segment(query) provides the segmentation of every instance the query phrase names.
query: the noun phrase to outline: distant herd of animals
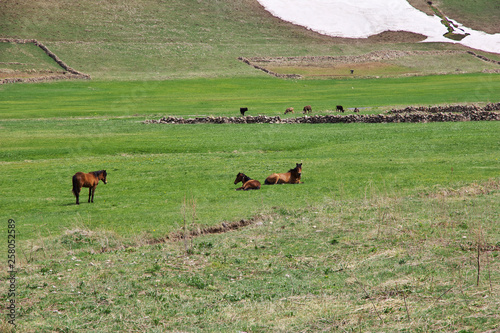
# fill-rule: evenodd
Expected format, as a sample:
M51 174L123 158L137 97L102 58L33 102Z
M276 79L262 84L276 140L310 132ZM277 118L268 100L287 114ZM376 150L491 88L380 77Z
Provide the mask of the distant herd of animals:
M312 109L311 105L306 105L305 107L304 105L303 112L305 114L312 113ZM294 108L292 107L287 107L284 113L285 115L289 113L294 113ZM240 114L243 116L246 114L244 113L248 111L248 107L241 107L240 110ZM344 109L342 105L337 105L336 107L336 111L344 113L345 110ZM359 113L359 109L358 108L354 108L354 110L352 110L356 113Z
M79 205L79 200L80 192L83 187L89 188L89 193L88 202L93 204L95 190L100 181L107 185L107 174L106 170L100 170L87 173L81 172L77 172L72 178L72 191L76 199L76 204ZM268 185L281 184L297 184L301 183L302 163L296 163L296 167L285 173L273 173L266 178L264 184ZM257 180L253 179L242 173L238 173L234 182L235 185L240 182L244 185L235 190L256 190L261 188L261 183Z
M286 184L297 184L301 183L302 163L296 163L296 167L292 169L285 173L274 173L270 175L265 179L264 183L265 185ZM242 186L235 190L257 190L261 188L261 183L257 180L251 178L243 173L238 173L234 182L235 185L242 181Z

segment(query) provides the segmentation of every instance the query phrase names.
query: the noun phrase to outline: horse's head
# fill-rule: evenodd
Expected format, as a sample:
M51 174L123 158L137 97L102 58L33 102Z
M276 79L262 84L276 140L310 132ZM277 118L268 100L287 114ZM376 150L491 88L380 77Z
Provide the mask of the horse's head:
M238 173L234 182L234 184L236 184L241 181L243 181L243 180L245 177L246 176L242 173Z
M104 184L107 184L107 178L106 180L107 174L106 170L102 170L102 171L99 175L99 180L102 180Z
M297 175L297 178L300 178L301 177L302 169L302 163L296 163L296 165L295 169L294 169Z

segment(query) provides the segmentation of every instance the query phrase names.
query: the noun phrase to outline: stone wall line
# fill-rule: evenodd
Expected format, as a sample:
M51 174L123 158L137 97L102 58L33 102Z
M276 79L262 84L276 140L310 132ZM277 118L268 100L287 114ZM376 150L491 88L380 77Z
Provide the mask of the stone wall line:
M496 111L500 110L500 103L488 103L485 107L481 107L474 105L454 105L436 106L432 106L428 107L422 106L414 107L416 106L410 106L403 109L393 109L387 112L389 114L407 113L420 112L434 113L447 112L460 112L483 111Z
M238 57L238 59L246 64L251 66L264 72L268 74L279 78L296 79L301 79L302 77L301 75L297 74L281 74L273 72L265 68L258 65L252 63L246 58L242 57Z
M484 61L493 63L499 65L500 65L500 61L495 61L497 60L490 59L482 55L480 55L472 51L467 51L467 53Z
M35 39L26 39L4 38L0 38L0 42L7 43L25 44L32 43L37 46L41 49L50 57L62 68L70 74L45 76L33 78L12 78L4 79L0 80L0 84L12 83L23 82L37 82L53 80L66 79L70 78L79 79L91 79L90 75L80 72L72 68L65 63L55 54L47 48L44 44L40 42Z
M281 124L309 124L332 123L417 123L440 122L484 121L500 121L500 112L490 111L467 111L462 113L448 112L427 113L423 112L384 114L361 115L357 114L343 115L319 115L280 119L280 116L263 116L219 117L210 116L206 117L186 118L170 116L165 116L159 119L147 120L142 123L148 124L253 124L258 123Z

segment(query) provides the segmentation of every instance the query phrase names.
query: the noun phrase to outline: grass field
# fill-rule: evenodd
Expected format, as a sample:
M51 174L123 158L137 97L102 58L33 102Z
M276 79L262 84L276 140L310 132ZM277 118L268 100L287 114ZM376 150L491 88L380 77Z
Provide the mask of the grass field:
M2 119L24 119L109 116L128 116L139 115L143 117L170 115L182 116L211 115L237 116L241 106L249 107L249 115L282 115L286 108L291 106L300 111L304 105L312 105L314 113L320 113L330 111L340 104L347 108L361 107L368 108L379 108L384 111L392 107L414 105L431 105L447 103L480 103L497 102L498 96L496 92L500 90L500 80L497 74L468 74L464 75L392 78L384 79L310 80L302 81L280 80L269 77L247 77L133 82L127 81L95 81L63 82L35 85L5 85L1 87L2 101L0 112Z
M498 298L500 277L498 228L500 183L496 180L454 189L437 187L413 196L390 193L373 183L367 187L363 198L330 197L326 203L312 202L304 208L287 208L283 204L278 211L262 213L255 217L255 225L237 231L174 242L147 245L148 235L128 233L126 237L93 226L85 214L64 232L23 242L18 252L21 265L18 275L18 330L26 332L75 331L145 331L156 332L171 331L208 332L231 331L274 332L307 331L360 331L457 332L495 331L498 327L500 305ZM198 227L199 202L187 199L184 205L188 231ZM9 325L5 321L0 330L9 332Z
M495 329L499 319L498 286L499 202L499 125L495 122L400 124L283 125L277 124L233 125L145 125L142 120L163 115L234 115L242 104L249 106L252 114L278 115L289 104L303 106L306 97L314 97L314 111L327 114L338 101L349 107L361 97L369 108L361 112L376 112L411 101L421 105L464 102L482 104L493 101L498 79L495 75L471 74L466 75L367 80L327 80L285 81L269 78L230 78L142 82L81 81L2 86L0 141L2 200L1 220L16 219L17 245L17 327L22 332L77 331L286 331L357 330L378 332L400 330L433 332ZM268 186L253 192L236 192L233 182L238 171L263 181L269 173L286 171L298 162L303 163L303 184ZM82 192L80 207L74 204L70 180L75 171L107 169L109 183L98 185L94 204L86 204L86 190ZM254 226L220 235L148 245L172 232L188 231L243 219L254 221ZM3 318L0 331L9 332L11 326ZM7 294L1 294L2 305L7 303ZM8 272L5 263L1 263L1 272Z
M21 239L31 239L70 229L82 218L88 227L115 231L123 236L146 232L159 237L182 226L181 206L184 197L196 198L199 222L206 225L250 217L263 211L284 208L303 207L332 198L361 198L373 187L383 192L406 194L431 190L434 186L454 187L476 181L484 181L498 175L499 162L496 152L498 144L498 123L441 124L337 125L294 126L272 125L239 126L231 125L193 126L145 125L127 120L106 121L99 125L82 120L68 121L60 129L61 122L46 121L44 129L33 126L28 135L18 136L17 145L4 154L13 162L3 162L2 183L14 182L15 186L4 189L4 213L23 221L24 227L18 229ZM304 163L304 184L299 186L284 186L266 187L255 193L243 194L233 191L236 173L243 172L262 181L274 171L285 172L297 162ZM100 184L97 190L97 204L76 206L71 191L71 175L80 170L91 171L105 168L108 172L109 185ZM75 136L70 130L83 129L86 133ZM86 203L86 192L82 192L82 201Z
M499 83L497 76L484 74L371 80L313 81L301 82L254 78L232 79L208 79L156 82L63 82L33 85L9 85L2 87L3 97L1 131L2 183L14 182L17 186L5 188L4 213L14 215L26 223L26 228L19 231L24 240L61 232L84 220L88 227L114 231L121 235L145 232L157 237L179 228L182 223L181 205L185 197L196 199L199 222L208 225L249 217L278 208L304 207L334 197L362 198L369 188L402 194L426 191L435 186L454 187L476 181L485 181L498 175L499 163L497 153L499 139L497 123L365 124L314 125L306 126L261 124L251 125L146 125L141 122L152 115L235 115L240 105L250 106L250 114L278 115L290 104L299 109L313 98L319 102L311 103L318 114L333 109L337 101L348 107L399 105L407 100L430 106L437 101L464 102L493 101L486 97ZM298 162L304 163L304 185L267 187L258 192L245 195L234 191L233 180L239 171L262 181L272 172L285 172ZM72 175L78 171L93 171L105 168L109 174L109 185L99 185L97 192L98 205L74 206L70 191ZM474 95L467 95L471 84L477 86ZM353 104L357 96L363 96L364 104ZM29 228L41 224L44 228ZM332 95L341 97L331 101Z
M314 114L329 114L339 103L346 108L361 107L361 113L376 113L410 105L475 104L498 103L499 75L480 73L495 67L467 56L412 57L398 61L387 78L281 80L268 76L237 60L239 56L256 57L344 55L355 56L379 50L429 51L466 50L457 45L416 43L418 36L388 34L369 40L344 40L328 38L275 19L252 0L220 1L127 1L117 2L23 0L0 3L0 37L39 39L71 67L91 75L94 80L0 85L0 220L16 220L16 332L323 332L493 332L499 330L500 294L500 178L500 126L497 122L291 125L277 124L231 125L144 125L143 120L169 115L188 117L201 115L238 116L239 108L246 105L250 115L282 115L286 107L312 105ZM34 45L0 44L0 73L21 72L25 75L57 69ZM248 192L235 191L234 178L239 171L261 181L272 172L284 172L303 162L303 184L271 186ZM71 176L78 171L92 171L106 168L109 184L97 186L94 205L87 203L85 188L78 207L71 192ZM470 11L473 22L494 29L497 8L493 1L463 1L459 3L443 0L440 4L453 7L458 14ZM253 225L224 233L178 240L179 236L205 227L230 223L244 219ZM12 297L4 285L0 293L0 332L14 331L8 322ZM404 77L400 70L413 66L420 74L451 73L460 68L468 74ZM0 261L0 276L5 282L10 277L7 259ZM500 55L487 54L491 59L500 60Z

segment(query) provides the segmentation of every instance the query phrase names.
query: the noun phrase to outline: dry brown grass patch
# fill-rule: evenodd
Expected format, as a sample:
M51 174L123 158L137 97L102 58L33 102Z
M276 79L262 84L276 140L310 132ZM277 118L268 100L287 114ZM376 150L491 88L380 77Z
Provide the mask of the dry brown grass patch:
M469 185L456 189L450 188L439 188L432 192L428 194L420 194L421 197L426 197L439 199L451 197L461 197L482 195L486 195L491 193L491 192L500 190L500 179L492 179L482 184L473 183Z

